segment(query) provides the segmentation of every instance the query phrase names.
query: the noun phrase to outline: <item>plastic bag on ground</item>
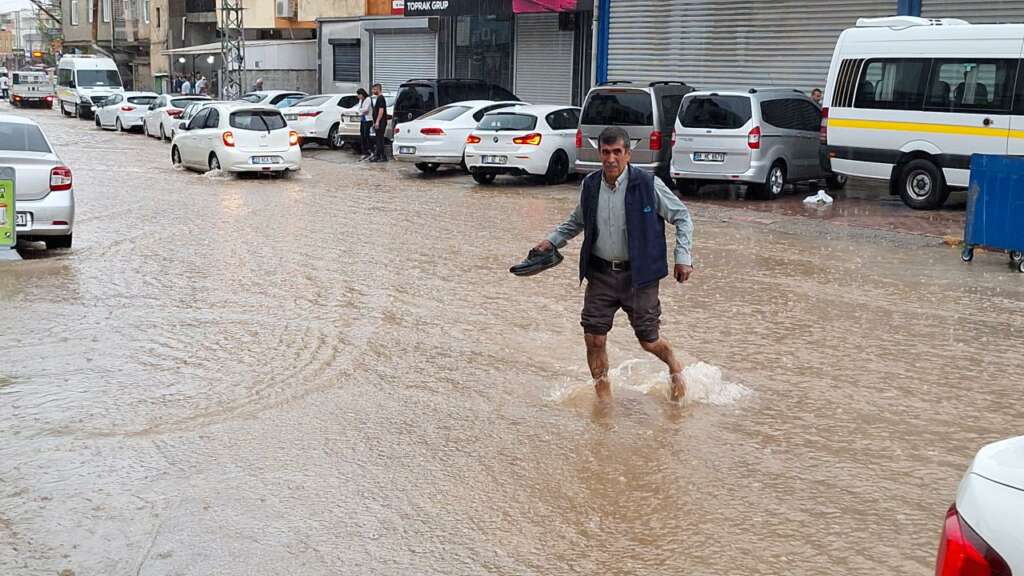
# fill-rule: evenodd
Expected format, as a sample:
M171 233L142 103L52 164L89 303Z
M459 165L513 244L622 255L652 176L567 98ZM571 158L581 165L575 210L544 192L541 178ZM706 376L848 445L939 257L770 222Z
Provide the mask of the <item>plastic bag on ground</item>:
M809 196L804 199L802 203L809 204L822 204L829 205L833 203L834 199L823 189L818 191L816 195Z

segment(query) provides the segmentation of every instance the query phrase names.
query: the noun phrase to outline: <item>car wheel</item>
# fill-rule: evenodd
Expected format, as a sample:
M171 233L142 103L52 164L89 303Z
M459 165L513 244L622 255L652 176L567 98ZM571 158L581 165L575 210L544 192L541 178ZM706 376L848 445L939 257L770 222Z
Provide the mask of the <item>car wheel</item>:
M435 173L439 168L439 163L416 163L415 166L417 169L424 173L431 174Z
M780 162L776 162L770 168L764 184L758 184L749 186L749 190L753 192L759 198L767 200L772 200L781 196L784 191L786 180L786 173L784 165Z
M177 145L172 147L171 156L172 164L177 166L182 164L179 147L178 149Z
M848 181L848 177L843 174L833 174L827 178L826 182L829 189L834 190L839 190L843 189L846 185Z
M47 249L66 249L71 248L73 239L73 234L69 234L65 236L58 236L50 238L46 238L44 241Z
M160 136L160 140L164 141L168 139L165 133L162 123L161 123L159 131Z
M493 183L496 177L495 173L474 172L472 176L475 181L480 184L487 185Z
M544 182L548 185L557 185L567 180L569 172L568 159L566 153L560 149L555 151L550 160L548 168L544 176Z
M339 127L338 124L333 124L329 130L327 143L331 150L335 150L339 149L343 146L337 142L337 135Z
M932 162L926 159L916 159L905 164L899 172L898 189L901 197L905 204L914 209L937 209L943 205L949 194L949 190L945 183L941 170Z
M209 167L210 171L217 171L221 170L221 165L217 156L213 153L211 153L208 162Z
M125 130L121 121L120 118L117 118L115 123L115 127L118 132L124 132Z

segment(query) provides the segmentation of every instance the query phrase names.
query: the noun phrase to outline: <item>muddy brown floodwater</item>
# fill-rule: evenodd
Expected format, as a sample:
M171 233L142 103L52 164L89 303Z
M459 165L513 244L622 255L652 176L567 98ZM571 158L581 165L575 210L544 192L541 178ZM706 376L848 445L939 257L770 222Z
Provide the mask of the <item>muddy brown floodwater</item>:
M357 164L349 152L308 149L302 174L286 180L234 179L173 170L166 143L105 131L55 113L32 110L75 173L78 208L74 249L53 255L25 246L26 261L0 266L0 574L136 575L767 574L930 574L944 513L973 454L981 444L1021 433L1020 375L1024 370L1024 276L1011 272L1000 255L979 254L970 266L934 237L875 230L786 214L746 211L744 202L694 201L696 273L689 285L663 284L664 332L686 359L691 394L684 406L670 405L662 367L637 346L622 314L609 338L616 397L610 410L595 410L578 320L583 293L575 279L579 242L570 245L564 265L532 278L515 278L506 271L574 206L574 186L542 187L508 179L486 188L453 171L426 178L409 166Z

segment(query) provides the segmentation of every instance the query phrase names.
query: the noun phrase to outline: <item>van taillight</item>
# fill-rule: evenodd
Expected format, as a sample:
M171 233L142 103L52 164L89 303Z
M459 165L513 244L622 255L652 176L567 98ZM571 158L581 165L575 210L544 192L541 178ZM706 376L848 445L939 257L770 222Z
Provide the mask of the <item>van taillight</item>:
M576 133L576 136L575 145L577 149L581 149L583 146L583 137L582 130L578 129Z
M960 516L954 503L949 509L946 516L940 541L935 572L935 576L1011 576L1011 571L1002 557L991 548Z
M671 134L671 144L672 148L674 148L677 142L677 134L674 130Z
M58 166L51 169L50 178L50 191L62 191L71 190L73 181L72 178L72 173L70 169L64 166Z
M649 147L651 151L660 151L662 147L662 132L658 131L654 131L650 133L650 143Z
M760 149L761 137L761 131L760 127L755 126L748 134L748 147L753 150Z
M828 125L829 109L830 108L824 107L821 110L820 137L820 144L827 144Z

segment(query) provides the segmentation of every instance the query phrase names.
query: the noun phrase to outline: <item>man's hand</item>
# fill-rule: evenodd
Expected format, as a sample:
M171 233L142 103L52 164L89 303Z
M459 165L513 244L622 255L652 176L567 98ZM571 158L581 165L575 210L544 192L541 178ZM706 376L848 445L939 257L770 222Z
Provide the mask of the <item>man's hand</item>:
M553 244L549 241L545 239L545 240L541 241L538 245L534 247L535 250L539 250L545 252L549 251L555 248Z
M674 270L674 278L680 283L684 282L688 280L693 271L693 267L689 265L681 264L676 264Z

